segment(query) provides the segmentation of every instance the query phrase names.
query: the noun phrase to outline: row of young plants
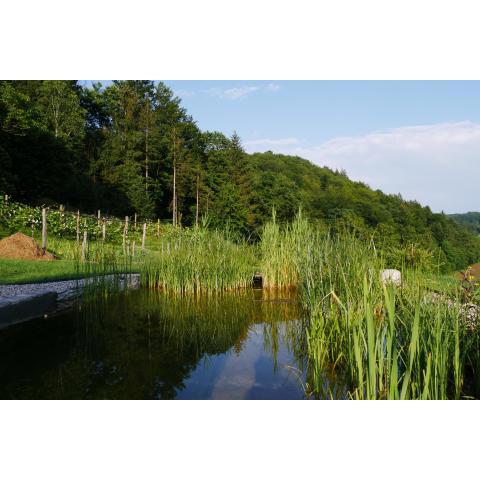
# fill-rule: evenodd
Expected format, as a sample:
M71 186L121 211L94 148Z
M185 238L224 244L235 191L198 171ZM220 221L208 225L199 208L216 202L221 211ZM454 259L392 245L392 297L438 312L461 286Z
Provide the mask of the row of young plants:
M347 230L333 234L328 230L316 228L300 215L291 225L280 228L274 221L265 227L265 234L262 240L262 270L265 274L266 286L297 287L303 304L308 313L307 332L307 352L309 360L308 389L312 396L322 398L333 396L361 399L434 399L463 398L480 395L480 347L479 332L467 321L468 311L463 304L475 297L465 298L465 289L458 285L447 293L436 292L420 268L403 271L405 282L399 287L382 284L381 271L389 267L384 255L373 242L358 238L355 233Z
M79 230L81 238L86 230L89 238L101 239L105 230L105 239L110 242L122 243L125 226L125 219L110 217L90 215L67 211L61 206L51 206L46 208L47 212L47 226L49 235L65 239L76 239ZM11 233L19 231L27 232L34 236L42 229L42 207L33 207L1 197L0 202L0 226ZM142 225L139 221L135 226L130 218L128 233L130 237L140 236L142 232ZM159 227L158 222L147 221L147 235L157 235ZM163 224L160 228L166 228Z

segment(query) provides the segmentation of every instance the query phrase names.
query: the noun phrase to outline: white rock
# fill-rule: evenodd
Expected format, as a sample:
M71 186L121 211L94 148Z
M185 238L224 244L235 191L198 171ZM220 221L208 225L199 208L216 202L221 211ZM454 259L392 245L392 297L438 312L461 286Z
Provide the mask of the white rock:
M398 287L402 285L402 275L400 271L393 269L386 269L388 270L383 270L381 274L381 280L384 285L393 284L393 285Z

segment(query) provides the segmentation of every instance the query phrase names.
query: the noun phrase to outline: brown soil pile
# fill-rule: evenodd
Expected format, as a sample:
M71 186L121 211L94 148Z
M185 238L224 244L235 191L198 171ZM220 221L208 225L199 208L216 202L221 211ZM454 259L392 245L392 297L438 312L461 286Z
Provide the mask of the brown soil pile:
M35 260L54 260L55 256L51 253L47 252L43 256L42 250L35 240L21 233L15 233L14 235L0 240L0 258Z
M477 280L480 280L480 263L478 263L470 266L471 268L470 272L473 277ZM455 274L455 278L459 279L457 280L462 280L463 278L463 272L458 272Z
M472 265L472 275L478 280L480 280L480 263L478 264L476 264Z

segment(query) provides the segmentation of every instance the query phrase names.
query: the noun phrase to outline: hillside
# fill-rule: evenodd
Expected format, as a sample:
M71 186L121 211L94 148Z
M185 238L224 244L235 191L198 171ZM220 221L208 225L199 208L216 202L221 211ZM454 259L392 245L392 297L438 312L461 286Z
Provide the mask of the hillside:
M452 214L448 216L454 220L454 221L463 226L469 230L476 235L480 235L480 212L469 212L464 214Z
M373 234L378 245L390 249L408 245L435 252L439 261L445 265L445 269L461 269L480 260L480 240L446 215L433 213L428 207L423 207L417 202L404 200L399 196L385 194L379 190L373 190L363 183L351 181L344 172L335 172L327 168L321 168L304 159L267 152L254 154L250 156L255 178L255 190L259 200L256 209L262 220L267 217L274 205L281 220L289 220L300 204L310 218L333 224L342 219L346 225L355 225L358 230Z
M239 136L234 133L230 139L220 132L202 132L166 84L149 81L115 81L107 87L84 88L77 81L0 81L0 192L28 205L55 204L92 213L98 210L121 217L138 214L138 218L169 221L178 225L189 226L204 220L213 228L226 229L232 237L242 237L254 241L275 207L279 221L291 221L300 207L312 219L338 228L339 223L354 228L358 233L374 239L392 265L399 265L403 262L439 264L443 270L457 270L480 260L480 239L443 214L436 214L415 202L406 202L399 196L386 195L361 183L351 181L345 173L319 167L301 158L274 154L270 152L247 155L244 151ZM58 105L58 113L52 111L51 104Z

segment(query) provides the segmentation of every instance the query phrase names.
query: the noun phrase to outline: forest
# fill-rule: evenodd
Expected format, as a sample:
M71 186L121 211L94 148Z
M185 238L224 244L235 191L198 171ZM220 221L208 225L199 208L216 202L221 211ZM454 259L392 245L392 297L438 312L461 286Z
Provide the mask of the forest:
M406 201L399 195L387 195L362 183L351 181L345 172L317 166L304 159L267 152L248 154L244 151L240 137L234 132L229 136L219 132L201 131L172 90L162 82L144 81L114 81L106 86L96 83L86 86L77 81L0 81L0 191L17 201L35 205L58 205L93 213L98 209L117 216L138 214L139 218L173 223L178 226L193 226L201 223L209 228L227 230L232 237L256 242L262 227L272 216L273 209L280 224L291 222L300 208L311 221L335 229L342 225L370 238L388 255L394 257L396 251L411 251L411 263L423 258L445 271L463 268L480 259L480 239L446 215L436 213L414 201Z
M473 233L480 236L480 212L470 212L462 214L454 214L448 215L459 224L465 227Z

